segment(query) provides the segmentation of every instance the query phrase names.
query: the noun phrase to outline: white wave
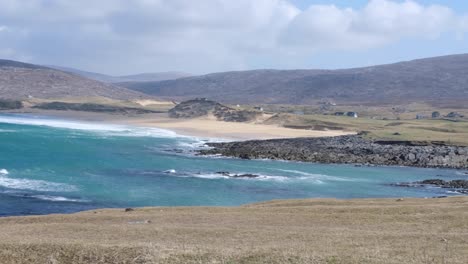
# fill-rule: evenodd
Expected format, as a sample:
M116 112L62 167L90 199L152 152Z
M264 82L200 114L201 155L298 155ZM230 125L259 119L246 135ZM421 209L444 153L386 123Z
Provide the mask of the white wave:
M88 200L74 199L64 197L60 196L42 195L32 195L30 197L42 200L58 202L89 202Z
M267 180L280 181L286 181L291 179L291 178L284 176L278 176L262 175L258 175L258 177L235 177L233 176L237 174L233 174L229 175L231 176L214 173L209 173L205 174L181 174L177 176L180 177L192 177L204 179L224 179L245 180L258 180L263 181ZM240 173L236 175L241 175L244 173Z
M162 137L167 138L184 137L172 131L163 129L155 128L131 126L107 124L62 120L58 119L36 118L17 116L8 116L0 115L0 123L16 124L23 125L43 126L76 130L81 130L97 132L101 132L111 136L125 136L148 137Z
M176 170L175 169L172 169L164 171L164 173L168 173L172 174L176 173Z
M12 189L26 190L41 191L55 191L68 192L77 191L77 188L75 186L61 183L57 183L40 180L18 179L4 177L0 177L0 186Z
M9 174L8 170L4 169L0 169L0 175L8 175Z
M277 169L277 170L290 173L301 175L304 175L301 177L297 177L297 179L304 180L308 180L310 179L319 181L323 180L338 181L354 181L357 179L350 179L339 177L322 174L319 174L309 173L301 171L293 170Z

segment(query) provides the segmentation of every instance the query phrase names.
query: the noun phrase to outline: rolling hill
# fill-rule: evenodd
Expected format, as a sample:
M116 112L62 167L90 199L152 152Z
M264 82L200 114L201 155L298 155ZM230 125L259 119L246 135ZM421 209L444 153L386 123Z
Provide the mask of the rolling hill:
M0 98L7 99L21 99L32 98L50 99L80 97L102 97L121 100L144 98L150 97L150 96L121 87L96 81L73 74L42 66L14 61L8 60L0 60Z
M187 77L191 76L191 74L182 72L166 72L148 73L144 73L132 75L118 76L114 76L98 73L80 70L72 68L59 66L48 65L47 67L71 73L87 78L103 82L110 83L136 82L162 81L167 80L172 80L180 78Z
M468 101L468 54L423 59L384 65L360 68L336 70L260 70L216 73L173 80L155 82L123 83L125 87L148 94L173 99L184 99L196 97L204 97L226 103L273 103L296 104L309 104L325 98L334 100L338 103L381 104L391 104L415 102L426 102L434 104L463 105Z

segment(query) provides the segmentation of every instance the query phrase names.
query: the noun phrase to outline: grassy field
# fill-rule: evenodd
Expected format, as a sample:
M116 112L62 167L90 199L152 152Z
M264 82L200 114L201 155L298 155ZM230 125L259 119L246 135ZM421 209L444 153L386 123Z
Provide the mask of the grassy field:
M98 210L67 215L58 215L0 218L0 263L14 263L324 263L328 264L343 263L465 263L468 258L468 197L439 199L402 199L326 200L297 200L275 201L238 207L201 207L143 208L128 212L121 209L107 210Z
M266 122L275 123L283 126L290 127L316 129L333 129L351 131L364 131L368 132L367 137L380 140L400 140L423 141L442 141L448 144L459 145L468 145L468 122L463 120L454 121L442 119L424 119L420 120L412 119L389 120L373 119L366 117L356 118L328 115L303 115L282 114Z

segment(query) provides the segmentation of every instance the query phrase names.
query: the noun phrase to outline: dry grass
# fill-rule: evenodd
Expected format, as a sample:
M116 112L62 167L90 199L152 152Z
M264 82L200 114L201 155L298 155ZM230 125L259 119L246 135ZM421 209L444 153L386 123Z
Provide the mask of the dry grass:
M347 131L365 131L369 132L368 137L381 140L401 140L424 141L442 141L451 144L468 146L468 121L460 121L456 122L447 120L436 119L410 120L382 120L366 118L352 118L339 116L325 115L305 115L301 116L284 114L273 122L285 126L310 127L321 127L325 129L339 129Z
M239 207L179 207L143 208L130 212L119 210L99 210L66 215L0 218L0 263L442 263L465 263L468 258L468 197L442 199L406 199L399 201L394 199L366 200L300 200L276 201Z

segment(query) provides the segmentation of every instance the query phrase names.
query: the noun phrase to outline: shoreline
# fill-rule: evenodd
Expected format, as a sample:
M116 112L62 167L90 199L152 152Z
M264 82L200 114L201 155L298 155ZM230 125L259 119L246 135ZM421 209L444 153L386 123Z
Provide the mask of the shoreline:
M344 135L351 135L357 133L337 130L335 131L323 131L287 128L274 125L234 122L227 122L214 120L209 118L187 119L177 119L169 118L166 113L143 114L135 115L129 115L75 111L44 110L32 109L25 109L20 111L0 111L0 113L9 114L27 114L46 117L65 119L70 121L85 122L103 122L110 125L122 125L163 129L172 131L182 136L205 138L210 138L229 141L238 140L242 141L247 140L259 140L283 138L314 137L330 137Z
M217 155L245 159L265 159L307 162L325 164L340 164L382 166L397 166L463 170L468 169L468 147L460 146L416 145L411 142L399 142L393 143L374 141L365 139L358 135L347 135L343 136L315 138L304 138L257 140L217 143L206 143L211 149L197 151L199 155Z

